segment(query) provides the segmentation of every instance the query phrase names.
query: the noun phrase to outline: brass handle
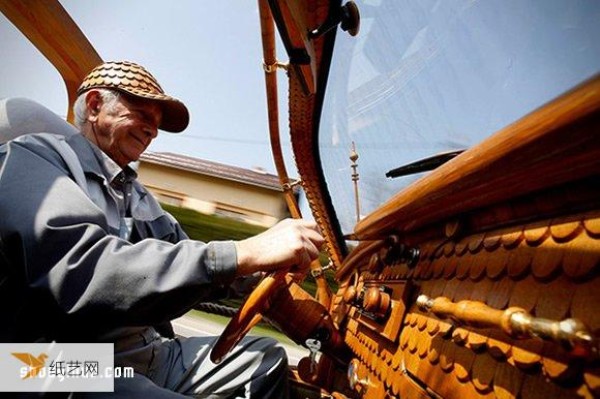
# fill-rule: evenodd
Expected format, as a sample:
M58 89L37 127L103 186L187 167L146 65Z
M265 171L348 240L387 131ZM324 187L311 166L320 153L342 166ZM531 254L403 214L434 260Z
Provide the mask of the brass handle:
M465 300L455 303L444 297L440 297L433 299L421 294L417 299L416 304L422 311L431 312L441 318L450 318L461 324L476 327L485 328L489 327L498 328L510 336L517 339L536 337L561 344L575 356L588 358L593 357L598 357L599 351L599 344L598 340L581 321L572 318L558 321L535 317L530 314L523 309L516 307L512 307L505 310L494 309L481 302Z

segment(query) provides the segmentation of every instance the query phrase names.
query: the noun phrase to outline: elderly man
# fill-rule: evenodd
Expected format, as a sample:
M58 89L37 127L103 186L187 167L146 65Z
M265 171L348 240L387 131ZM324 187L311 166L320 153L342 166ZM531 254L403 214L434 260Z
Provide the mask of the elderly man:
M207 358L214 338L169 338L169 321L187 311L198 301L210 298L216 290L231 283L236 277L298 265L304 266L317 256L323 240L314 223L295 220L283 221L264 233L246 240L205 243L189 240L175 220L164 211L140 183L128 164L137 159L161 130L176 132L184 130L189 121L188 111L183 103L165 94L153 76L141 66L127 62L110 62L98 66L88 75L79 89L74 111L80 134L67 137L43 133L24 136L0 146L0 292L2 324L0 342L115 342L115 365L135 367L136 374L133 380L115 380L115 396L177 397L182 394L211 398L241 397L278 398L287 397L287 360L282 349L269 339L247 338L221 363L215 366Z

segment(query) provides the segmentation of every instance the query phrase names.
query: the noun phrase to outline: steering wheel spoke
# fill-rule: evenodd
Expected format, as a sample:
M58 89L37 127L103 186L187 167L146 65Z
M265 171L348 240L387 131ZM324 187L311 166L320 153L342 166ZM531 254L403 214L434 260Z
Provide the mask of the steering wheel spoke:
M213 363L219 363L235 346L262 318L262 314L268 309L269 303L269 298L278 290L288 285L291 279L286 279L287 271L278 271L267 275L251 293L243 304L227 325L215 344L210 353L210 358Z

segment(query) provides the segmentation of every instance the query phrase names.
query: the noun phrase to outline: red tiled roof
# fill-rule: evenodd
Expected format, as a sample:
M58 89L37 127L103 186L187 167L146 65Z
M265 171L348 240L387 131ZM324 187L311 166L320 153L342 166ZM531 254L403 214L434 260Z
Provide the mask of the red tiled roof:
M140 157L140 161L160 165L167 166L200 174L224 179L279 191L283 191L278 176L264 172L242 168L177 154L162 152L153 152L147 151Z

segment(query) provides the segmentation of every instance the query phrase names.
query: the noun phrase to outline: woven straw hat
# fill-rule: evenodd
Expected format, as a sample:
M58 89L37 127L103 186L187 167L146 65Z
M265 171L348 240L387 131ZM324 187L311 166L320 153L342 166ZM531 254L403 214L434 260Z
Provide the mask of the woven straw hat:
M156 101L161 106L162 112L162 119L159 129L171 132L181 132L186 128L189 122L189 113L187 107L180 101L173 97L166 95L156 79L143 67L131 62L124 61L120 62L107 62L100 65L93 69L85 78L77 91L77 96L91 89L98 88L114 89L141 98Z

